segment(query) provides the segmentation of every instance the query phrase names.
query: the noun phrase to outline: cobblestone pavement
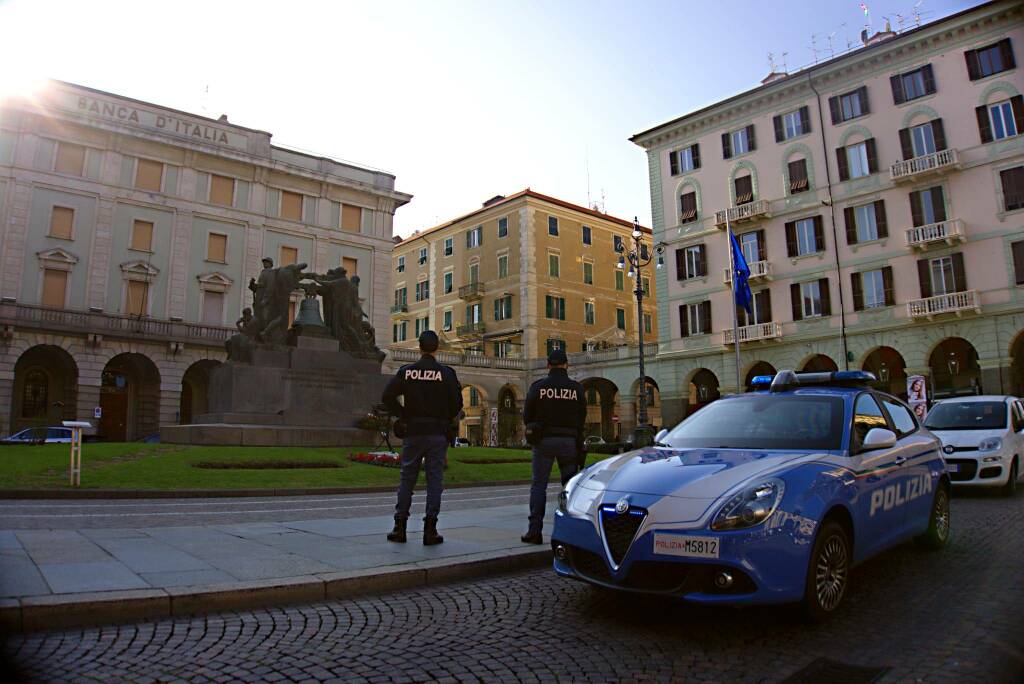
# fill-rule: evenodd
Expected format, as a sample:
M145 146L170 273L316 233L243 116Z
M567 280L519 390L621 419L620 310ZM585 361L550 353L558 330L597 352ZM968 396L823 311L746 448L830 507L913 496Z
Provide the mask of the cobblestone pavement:
M984 495L959 496L953 501L954 537L948 549L935 555L906 545L858 567L845 611L823 627L809 628L787 609L705 609L666 601L613 596L542 570L354 600L89 629L15 636L4 645L5 657L27 681L165 682L170 681L659 681L778 682L821 656L853 664L891 667L883 682L1024 682L1024 552L1024 494L1011 501Z

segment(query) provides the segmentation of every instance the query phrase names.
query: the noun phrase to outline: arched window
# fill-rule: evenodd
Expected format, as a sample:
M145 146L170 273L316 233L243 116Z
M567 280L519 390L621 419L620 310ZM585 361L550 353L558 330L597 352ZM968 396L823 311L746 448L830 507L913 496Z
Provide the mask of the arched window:
M22 418L30 418L45 417L48 405L49 378L43 370L34 368L27 373L23 389L22 410Z

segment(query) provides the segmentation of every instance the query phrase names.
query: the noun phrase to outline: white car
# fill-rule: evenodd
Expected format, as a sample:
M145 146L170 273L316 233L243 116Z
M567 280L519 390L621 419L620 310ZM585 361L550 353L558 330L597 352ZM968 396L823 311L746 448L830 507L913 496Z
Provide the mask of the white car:
M972 396L943 400L936 403L928 413L924 424L942 443L943 456L952 481L956 485L991 487L1002 487L1002 493L1007 496L1014 495L1024 453L1024 401L1010 396Z
M71 443L71 429L62 427L37 427L35 428L26 428L4 439L0 440L0 443L7 444L32 444L55 443Z

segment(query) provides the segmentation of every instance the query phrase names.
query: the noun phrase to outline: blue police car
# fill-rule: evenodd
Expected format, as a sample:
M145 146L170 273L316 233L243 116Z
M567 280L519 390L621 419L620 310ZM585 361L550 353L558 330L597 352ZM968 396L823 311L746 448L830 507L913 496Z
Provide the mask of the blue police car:
M937 441L900 400L869 387L875 376L865 372L799 373L783 370L774 376L755 377L753 392L721 398L656 438L658 444L595 463L570 480L561 494L552 537L555 571L560 575L619 590L675 596L702 603L759 604L802 602L809 618L820 621L837 611L847 593L852 565L911 538L932 549L943 548L950 533L949 480Z

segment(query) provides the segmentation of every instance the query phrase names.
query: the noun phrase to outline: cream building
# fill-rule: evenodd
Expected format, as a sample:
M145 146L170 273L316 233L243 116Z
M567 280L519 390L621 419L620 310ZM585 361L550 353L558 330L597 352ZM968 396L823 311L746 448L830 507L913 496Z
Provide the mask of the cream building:
M658 325L652 262L642 272L641 285L646 292L641 316L633 290L637 284L627 268L617 268L616 242L631 248L634 223L527 189L508 197L496 196L477 210L433 228L415 233L396 245L392 255L391 358L397 362L413 359L418 334L427 328L437 331L442 340L442 349L473 367L489 367L501 374L504 386L464 381L467 416L462 432L474 442L486 441L489 408L501 408L501 442L507 442L512 419L505 417L517 411L531 376L527 369L557 346L574 354L615 353L615 349L637 344L641 326L645 341L657 341ZM614 390L597 378L590 392L593 409L592 431L612 436L619 418L607 409L602 421L601 404L611 402ZM648 257L654 257L648 228L640 228Z
M1017 2L992 2L903 33L879 32L854 51L792 74L773 73L758 87L633 136L648 153L655 241L666 244L670 267L658 272L659 344L657 372L667 423L736 386L726 222L730 223L751 266L756 311L740 319L741 385L757 374L780 369L867 369L878 374L880 386L900 394L908 374L927 375L935 397L973 392L1024 394L1024 70L1024 8Z
M0 434L74 418L93 421L101 438L130 441L156 432L160 424L185 422L205 409L205 375L225 357L223 345L243 307L251 306L248 280L259 273L264 255L281 264L304 262L320 273L339 264L361 277L360 296L384 347L390 326L389 310L393 213L412 197L397 191L391 174L271 145L271 134L119 96L63 82L52 82L34 96L0 102L0 413Z

